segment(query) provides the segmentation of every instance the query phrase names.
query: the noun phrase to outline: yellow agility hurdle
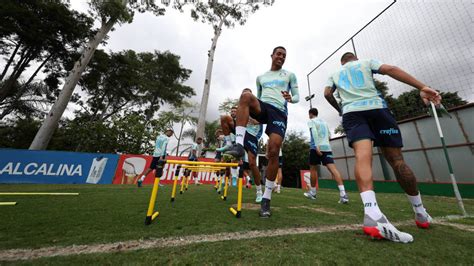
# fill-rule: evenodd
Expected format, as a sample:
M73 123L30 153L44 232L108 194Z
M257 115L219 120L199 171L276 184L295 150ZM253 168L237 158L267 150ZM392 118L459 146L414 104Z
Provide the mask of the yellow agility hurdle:
M176 164L177 166L174 175L173 185L171 199L172 203L175 200L177 184L181 168L185 169L185 177L181 182L181 192L183 191L183 187L187 190L189 183L189 172L193 169L203 171L209 171L224 172L223 170L229 167L238 167L238 163L222 163L212 162L192 161L170 160L162 160L158 162L155 178L145 221L145 225L149 225L158 217L159 213L158 211L154 211L160 179L163 174L163 169L165 164ZM237 205L237 209L230 208L231 213L237 218L241 218L242 194L242 187L243 169L240 167L239 175ZM224 192L225 199L227 196L227 187ZM226 187L228 178L226 174Z
M17 202L0 202L0 206L13 206L17 204Z

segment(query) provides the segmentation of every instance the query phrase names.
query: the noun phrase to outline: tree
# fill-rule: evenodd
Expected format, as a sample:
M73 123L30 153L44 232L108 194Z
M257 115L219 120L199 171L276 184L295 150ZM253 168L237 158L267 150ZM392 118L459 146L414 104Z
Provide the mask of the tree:
M180 105L183 98L194 96L194 90L190 87L181 84L190 77L191 70L180 67L179 61L180 57L169 52L151 52L136 53L131 50L115 53L109 55L99 49L80 81L82 87L87 94L79 102L82 108L89 116L91 120L104 120L125 110L132 108L137 111L142 111L145 115L145 121L152 119L162 104Z
M227 98L223 101L225 102L220 103L218 109L221 113L230 113L232 107L238 105L238 101L240 100L236 99Z
M300 174L300 170L309 169L308 160L309 162L309 153L310 147L307 139L304 137L302 132L297 132L291 131L286 134L285 140L282 145L283 161L283 165L282 172L283 170L284 181L286 186L297 187L299 183Z
M134 10L141 12L150 11L159 16L164 14L165 10L156 5L154 1L139 1L117 0L104 1L100 0L92 0L90 3L90 11L92 15L100 21L101 25L94 37L91 38L84 49L79 60L75 63L73 68L70 72L57 99L43 123L30 146L31 150L45 149L58 125L58 123L69 102L82 73L93 56L96 49L101 42L103 42L109 32L115 24L130 23L133 21Z
M2 112L2 118L14 111L16 106L24 104L22 98L30 99L32 87L31 83L40 71L46 67L45 73L52 72L53 68L55 73L48 77L53 80L63 69L72 54L76 53L84 39L91 35L92 17L68 9L69 4L59 0L45 1L36 1L28 0L22 1L4 0L0 9L0 54L5 56L6 61L0 76L0 81L4 80L0 85L0 101ZM41 93L36 89L36 96L50 97L55 88L44 87ZM26 81L19 81L22 75L32 64L34 68Z
M197 136L203 137L204 133L206 117L213 65L217 42L222 32L223 27L232 28L237 23L240 25L244 25L248 18L248 16L258 10L260 6L252 1L238 1L228 1L225 3L219 3L219 1L199 1L195 5L191 12L191 16L195 21L199 20L203 23L209 23L213 28L213 37L211 40L211 46L208 52L208 58L205 78L200 110L197 129ZM264 1L263 5L271 5L273 0L269 1Z

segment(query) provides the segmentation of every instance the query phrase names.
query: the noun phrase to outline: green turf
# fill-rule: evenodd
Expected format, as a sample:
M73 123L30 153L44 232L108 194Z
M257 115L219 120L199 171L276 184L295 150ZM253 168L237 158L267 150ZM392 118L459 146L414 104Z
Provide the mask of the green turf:
M227 202L222 201L210 186L193 186L183 195L178 194L175 203L170 203L170 185L159 189L157 208L160 212L158 219L149 227L144 224L151 186L140 188L123 185L0 185L0 191L80 192L80 196L0 196L0 201L18 201L18 206L0 206L0 249L33 248L79 244L106 243L125 240L147 239L163 237L278 228L305 227L324 225L361 223L362 217L362 205L358 193L349 193L351 201L349 205L337 204L338 194L335 190L321 190L316 201L310 201L303 197L300 189L285 189L282 194L274 194L272 202L273 214L272 219L259 219L257 210L243 210L241 219L234 218L227 208L236 201L236 191L232 188ZM322 263L342 263L359 262L363 262L364 256L358 255L356 251L364 250L368 255L380 250L388 252L379 262L395 259L395 263L409 263L416 262L440 264L447 257L459 263L474 264L473 256L469 254L468 243L474 241L474 234L443 226L437 226L431 230L423 231L411 226L405 228L416 237L413 245L404 245L370 240L358 232L353 231L280 237L250 240L195 244L183 247L139 251L116 254L100 254L39 259L33 263L78 264L128 264L128 262L147 263L152 261L159 264L168 263L190 264L195 263L220 264L301 263L305 264ZM413 212L404 195L377 193L378 201L385 214L394 222L413 219ZM459 214L456 202L453 198L425 196L423 201L433 217ZM244 203L254 203L254 190L244 189ZM470 214L474 213L474 200L465 200L465 207ZM321 208L325 211L338 213L335 215L312 211L301 207ZM278 248L284 248L284 257ZM451 256L451 251L460 256ZM472 220L466 219L470 225ZM402 255L398 253L407 251Z

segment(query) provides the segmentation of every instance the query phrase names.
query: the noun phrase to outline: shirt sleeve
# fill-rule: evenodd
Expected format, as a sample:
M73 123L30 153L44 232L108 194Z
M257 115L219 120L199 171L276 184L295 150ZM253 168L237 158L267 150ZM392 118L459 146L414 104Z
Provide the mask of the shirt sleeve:
M259 99L261 98L262 90L261 83L260 85L259 77L257 77L256 81L257 97Z
M371 69L373 73L378 73L378 71L380 68L382 64L380 61L373 59L372 58L369 62L370 69Z
M326 87L334 88L335 87L335 83L333 78L334 77L330 76L327 81L326 83Z
M318 147L319 139L319 137L317 129L314 123L315 122L309 122L311 123L310 127L310 131L312 135L315 146Z
M296 103L299 102L299 91L296 77L294 73L293 72L290 76L290 88L292 96L292 103Z

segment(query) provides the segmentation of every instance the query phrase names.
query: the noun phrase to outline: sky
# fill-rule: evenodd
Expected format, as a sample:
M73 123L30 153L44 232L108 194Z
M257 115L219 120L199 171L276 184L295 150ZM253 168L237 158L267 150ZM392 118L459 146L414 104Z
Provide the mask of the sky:
M256 77L269 69L271 64L270 54L275 46L284 46L287 51L287 57L283 68L296 74L300 93L300 102L296 104L289 104L288 130L303 132L305 136L309 136L306 124L309 105L304 99L308 94L307 74L318 64L358 30L392 2L391 0L368 0L360 1L338 0L329 1L311 0L276 0L273 6L262 8L250 16L246 24L224 29L218 41L214 62L207 116L208 122L219 118L218 105L227 98L238 98L242 89L248 87L254 89ZM106 45L99 48L115 52L130 49L140 52L157 50L162 51L169 51L180 56L182 66L192 70L191 78L184 83L194 88L196 95L189 100L201 102L207 61L207 52L211 46L212 29L210 25L193 21L188 12L181 13L171 9L163 16L157 17L149 13L136 13L132 23L118 26L110 34ZM316 94L313 104L319 109L320 117L328 122L331 132L342 120L323 98L324 81L311 82L312 92ZM87 1L71 0L72 8L85 12L87 8ZM327 76L337 69L327 69ZM351 47L339 51L340 55Z

